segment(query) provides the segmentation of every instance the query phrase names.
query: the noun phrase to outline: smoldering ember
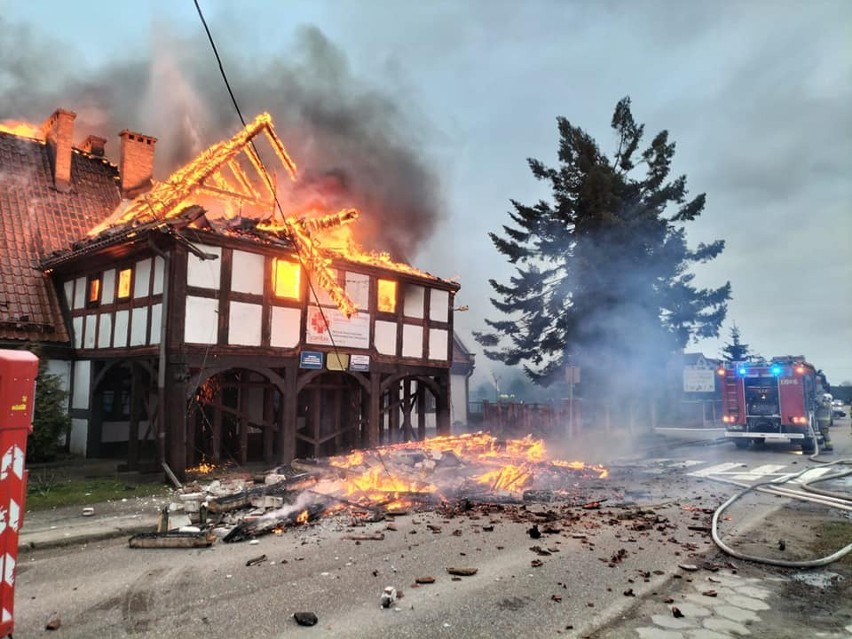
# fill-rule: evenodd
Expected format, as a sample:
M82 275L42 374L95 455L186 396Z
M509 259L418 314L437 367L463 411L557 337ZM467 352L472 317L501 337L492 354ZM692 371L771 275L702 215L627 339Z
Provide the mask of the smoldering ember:
M545 503L555 507L598 509L602 494L617 495L603 481L610 474L604 466L548 458L543 440L531 438L500 440L485 432L436 438L352 452L346 456L299 460L256 477L240 473L218 473L224 478L205 482L203 475L217 470L214 465L203 464L189 472L195 479L177 490L172 505L164 509L160 532L136 535L130 539L130 547L186 547L211 545L218 537L225 542L237 542L273 532L279 534L322 517L342 517L345 525L354 526L420 511L463 512L484 504L510 506ZM555 514L537 515L530 512L527 516L533 525L555 521Z

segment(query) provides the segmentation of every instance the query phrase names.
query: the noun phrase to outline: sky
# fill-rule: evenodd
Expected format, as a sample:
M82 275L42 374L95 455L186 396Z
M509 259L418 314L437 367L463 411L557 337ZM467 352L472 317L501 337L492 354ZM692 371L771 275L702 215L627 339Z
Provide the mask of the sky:
M531 204L550 195L529 173L528 157L556 165L557 116L586 129L610 155L615 145L609 123L617 100L630 95L635 119L646 124L646 140L665 128L678 145L672 173L686 175L690 194L707 193L707 205L700 218L686 226L690 245L724 238L727 247L719 258L695 269L698 284L711 288L731 282L732 300L719 338L689 344L686 350L718 358L735 321L743 342L762 356L803 355L826 372L832 385L852 381L852 3L845 0L722 0L712 3L673 0L527 1L482 0L417 3L329 0L199 0L238 100L249 119L262 109L273 113L278 134L314 180L356 181L370 195L356 202L390 249L401 251L417 267L462 284L456 303L470 308L455 314L456 329L477 358L473 384L507 374L482 355L470 332L485 328L483 318L501 319L490 304L489 278L505 281L512 271L486 235L507 223L512 199ZM76 134L101 133L116 150L118 131L127 127L159 138L154 176L162 178L190 153L238 130L240 126L192 0L104 1L0 0L0 117L41 122L58 106L77 111Z

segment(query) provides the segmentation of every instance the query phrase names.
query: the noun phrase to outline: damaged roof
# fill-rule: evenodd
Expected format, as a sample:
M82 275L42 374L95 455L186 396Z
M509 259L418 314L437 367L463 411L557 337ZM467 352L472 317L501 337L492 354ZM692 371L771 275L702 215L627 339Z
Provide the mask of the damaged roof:
M37 270L38 263L50 253L65 248L110 215L121 202L117 167L104 158L74 149L71 155L71 188L67 193L55 189L48 146L43 141L0 132L0 241L5 249L0 252L0 340L12 340L50 342L68 342L69 338L56 292L48 276Z

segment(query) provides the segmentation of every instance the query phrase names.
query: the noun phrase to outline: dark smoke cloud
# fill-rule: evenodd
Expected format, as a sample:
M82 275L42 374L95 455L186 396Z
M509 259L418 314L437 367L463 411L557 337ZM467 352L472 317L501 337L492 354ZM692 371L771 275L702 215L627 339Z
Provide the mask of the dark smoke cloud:
M398 99L370 87L354 76L343 53L318 29L309 27L299 30L296 46L265 59L243 59L237 49L224 40L228 29L220 28L218 45L232 87L247 122L263 110L272 113L276 129L299 168L302 199L306 190L328 207L357 207L363 214L353 229L365 248L388 251L399 260L414 255L442 218L443 203L436 173L419 148L418 139L426 123L412 121ZM0 20L0 55L5 60L0 75L0 120L9 118L41 122L59 106L76 111L75 135L78 141L92 133L108 139L107 154L116 159L118 131L127 128L158 137L155 177L162 179L211 144L234 133L241 127L206 38L183 38L171 34L165 25L153 25L151 47L152 54L113 62L87 73L72 68L53 52L61 50L37 34Z

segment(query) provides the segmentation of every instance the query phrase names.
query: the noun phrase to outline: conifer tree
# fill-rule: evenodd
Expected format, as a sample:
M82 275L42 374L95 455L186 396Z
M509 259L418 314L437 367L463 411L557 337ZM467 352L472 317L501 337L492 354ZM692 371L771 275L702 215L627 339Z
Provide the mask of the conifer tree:
M586 397L631 383L637 392L657 385L671 355L684 347L689 340L716 336L726 314L731 284L709 289L697 287L690 266L717 258L725 246L721 240L688 248L684 226L698 217L706 205L704 193L687 200L686 176L669 177L676 146L662 130L640 151L645 127L634 121L628 96L617 103L611 122L617 143L612 159L603 153L589 133L559 117L558 167L550 167L535 158L528 161L534 177L548 184L552 198L530 205L511 200L510 223L489 235L495 247L515 268L508 282L489 281L493 291L492 304L503 318L486 320L489 330L474 334L487 356L511 366L520 365L531 379L544 385L561 378L567 365L580 366Z
M734 362L746 361L758 357L751 352L748 345L741 342L741 333L735 322L733 324L730 331L730 342L725 345L722 350L722 354L724 361L729 363Z

